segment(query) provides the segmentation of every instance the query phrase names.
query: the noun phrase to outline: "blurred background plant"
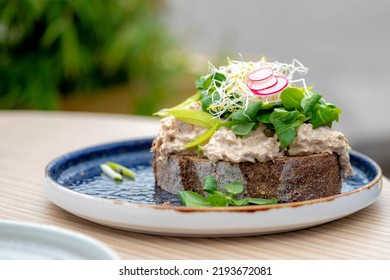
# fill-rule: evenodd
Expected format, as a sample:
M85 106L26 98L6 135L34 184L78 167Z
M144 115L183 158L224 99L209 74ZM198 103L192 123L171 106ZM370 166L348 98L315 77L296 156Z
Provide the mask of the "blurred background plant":
M149 115L159 109L165 101L176 97L174 83L180 73L185 73L186 65L183 52L175 48L176 45L159 19L158 14L162 4L157 0L116 0L106 1L102 0L90 1L69 0L65 1L55 0L0 0L0 109L37 109L41 110L60 109L62 100L76 95L84 95L86 102L91 101L102 89L126 83L125 89L130 98L132 113Z

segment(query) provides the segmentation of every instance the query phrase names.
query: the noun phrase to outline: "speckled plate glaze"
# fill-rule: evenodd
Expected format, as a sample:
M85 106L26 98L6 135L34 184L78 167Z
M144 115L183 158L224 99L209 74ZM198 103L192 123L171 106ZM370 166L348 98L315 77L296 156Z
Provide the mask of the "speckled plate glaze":
M178 196L156 188L151 163L153 155L150 150L152 139L138 139L100 145L73 152L56 158L47 165L45 172L45 188L47 196L52 202L69 212L86 219L107 226L132 231L165 235L188 236L235 236L267 234L301 229L321 224L344 217L362 209L373 203L380 194L382 186L382 173L380 168L373 160L362 154L355 151L350 151L351 163L356 175L344 182L341 194L329 197L301 202L263 206L225 207L211 208L195 208L181 206ZM130 168L136 173L136 180L126 179L122 182L116 182L102 174L99 165L107 161L114 161Z

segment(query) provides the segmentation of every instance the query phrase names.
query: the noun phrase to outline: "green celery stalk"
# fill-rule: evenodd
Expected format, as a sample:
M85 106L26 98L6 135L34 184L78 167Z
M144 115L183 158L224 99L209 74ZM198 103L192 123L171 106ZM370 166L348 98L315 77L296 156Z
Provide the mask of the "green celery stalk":
M186 149L195 147L200 145L208 141L219 128L223 126L231 128L233 125L237 123L238 122L231 121L227 121L223 122L219 121L218 123L214 123L216 124L201 135L196 138L192 141L184 145L185 150Z
M217 129L219 125L215 125L207 130L206 132L196 138L192 141L184 145L185 150L186 149L195 147L202 144L210 139Z
M163 109L153 114L153 116L164 117L170 115L169 110L174 110L183 109L188 105L199 100L201 94L202 93L198 92L196 94L188 98L181 103L169 109Z
M169 112L169 114L176 118L178 120L195 125L196 126L206 128L210 128L218 125L222 125L222 123L219 119L208 113L202 111L194 110L175 110L171 109L167 111Z

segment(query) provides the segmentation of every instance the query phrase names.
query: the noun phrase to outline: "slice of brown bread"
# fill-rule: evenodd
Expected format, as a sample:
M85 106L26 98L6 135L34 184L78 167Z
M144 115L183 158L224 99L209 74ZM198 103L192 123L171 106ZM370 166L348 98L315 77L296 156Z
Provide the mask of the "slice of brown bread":
M195 156L170 155L167 161L157 161L155 156L154 165L154 170L157 186L171 193L176 193L181 190L190 190L203 193L202 188L205 176L211 175L217 180L219 189L222 190L222 185L233 182L240 182L245 186L244 190L243 197L247 197L278 198L279 202L295 202L325 197L335 195L340 193L342 182L340 174L340 167L337 154L314 154L302 156L288 156L276 158L272 161L251 163L251 162L235 163L220 161L214 164L207 159Z

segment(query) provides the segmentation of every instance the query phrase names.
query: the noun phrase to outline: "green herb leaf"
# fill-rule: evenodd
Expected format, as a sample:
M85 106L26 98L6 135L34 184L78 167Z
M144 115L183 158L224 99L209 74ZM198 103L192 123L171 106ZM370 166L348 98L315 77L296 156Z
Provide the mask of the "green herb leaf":
M312 111L315 106L322 98L322 97L320 94L312 92L310 92L302 99L301 103L302 109L303 107L303 112L306 116L310 116L312 115Z
M328 103L327 104L328 109L332 111L334 116L334 121L339 121L339 116L342 112L341 108L337 107L334 104Z
M232 126L232 132L236 134L237 135L244 136L250 133L255 126L257 124L254 122L249 122L247 123L240 123Z
M216 85L219 86L220 86L221 83L226 80L226 77L224 76L225 75L219 72L215 72L213 76L214 80L219 82L216 82Z
M217 190L217 181L210 175L206 175L204 179L204 183L203 190L206 192L211 193L216 190Z
M282 147L286 147L294 141L296 137L299 126L303 123L308 119L305 115L300 112L296 110L292 111L288 111L285 109L279 108L275 108L274 112L271 114L270 119L275 128L275 131L278 137Z
M278 199L274 198L270 199L258 198L248 198L247 200L249 204L264 205L272 204L276 204L278 201Z
M229 199L225 196L227 195L219 193L215 193L207 196L207 200L210 202L211 206L218 207L224 207L229 205Z
M253 198L237 199L233 197L238 194L243 192L244 188L242 184L237 182L231 183L224 185L224 187L228 192L229 194L224 193L217 190L217 183L213 176L209 175L205 177L204 183L203 190L208 193L207 197L202 196L198 193L191 191L179 191L179 196L182 203L185 206L199 207L204 206L223 207L231 205L232 206L242 206L250 204L255 204L260 205L271 204L278 203L276 198L271 199Z
M260 110L268 110L279 107L283 107L283 103L279 101L280 102L272 103L262 103L261 108L260 106Z
M224 187L228 192L229 194L233 196L243 192L244 188L244 187L241 183L237 182L232 182L234 183L231 183L224 185Z
M199 90L204 91L209 90L213 91L210 87L213 83L214 81L214 85L218 87L220 86L222 82L226 80L226 78L223 73L218 72L213 73L215 74L201 76L196 79L195 82L195 87Z
M220 98L220 97L219 93L215 92L212 92L212 93L203 97L200 101L202 106L202 110L205 112L209 112L210 111L209 108L212 103L219 100Z
M198 193L191 191L179 191L178 194L182 204L185 206L196 207L207 206L211 206L211 203L204 197Z
M243 206L248 205L248 199L231 199L231 204L234 206Z
M292 87L288 87L282 91L280 97L284 107L288 110L302 110L301 103L301 102L304 97L304 93L302 89Z
M256 119L257 121L262 123L265 124L271 123L270 118L271 113L272 115L273 109L271 112L270 110L264 111L260 110L262 111L259 111L256 117Z
M205 90L210 86L212 79L212 75L204 75L206 76L201 76L196 79L195 81L195 85L196 89L201 90Z
M317 105L313 110L312 116L311 118L311 122L314 129L324 125L331 127L333 121L338 121L341 110L340 108L336 107L332 104L328 104L326 105Z
M262 105L262 103L263 102L259 101L254 103L248 105L248 106L246 110L240 110L231 114L230 117L232 120L240 122L240 123L245 122L251 122L255 120L255 117L257 113L260 109Z

